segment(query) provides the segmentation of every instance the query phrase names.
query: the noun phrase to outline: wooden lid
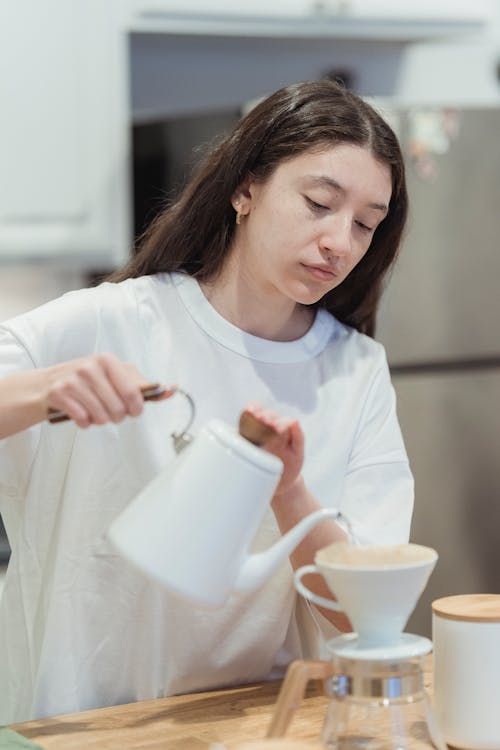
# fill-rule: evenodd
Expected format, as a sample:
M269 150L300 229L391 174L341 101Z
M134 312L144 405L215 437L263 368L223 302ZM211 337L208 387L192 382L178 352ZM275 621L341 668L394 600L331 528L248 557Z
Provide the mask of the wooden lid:
M500 594L472 594L470 595L459 595L442 598L435 600L432 604L432 609L435 614L446 619L479 622L500 622Z

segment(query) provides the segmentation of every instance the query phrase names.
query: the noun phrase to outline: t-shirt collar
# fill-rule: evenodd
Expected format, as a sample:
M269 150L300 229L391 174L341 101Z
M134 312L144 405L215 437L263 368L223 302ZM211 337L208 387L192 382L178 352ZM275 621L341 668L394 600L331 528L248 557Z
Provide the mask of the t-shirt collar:
M326 311L318 309L313 324L304 336L296 340L283 342L264 339L246 332L231 323L218 313L205 296L197 280L185 273L173 273L172 279L180 298L186 309L198 326L204 330L206 334L223 346L241 355L254 360L270 363L296 363L312 359L324 349L334 333L336 326L336 319Z

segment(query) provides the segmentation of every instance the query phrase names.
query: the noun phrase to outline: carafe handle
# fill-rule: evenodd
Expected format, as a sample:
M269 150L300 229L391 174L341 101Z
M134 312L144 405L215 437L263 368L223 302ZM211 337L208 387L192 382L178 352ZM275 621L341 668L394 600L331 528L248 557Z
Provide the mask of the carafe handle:
M268 738L284 736L295 712L299 706L304 696L307 684L311 680L325 680L334 675L333 665L323 660L295 660L289 666L279 693L274 714L266 734Z

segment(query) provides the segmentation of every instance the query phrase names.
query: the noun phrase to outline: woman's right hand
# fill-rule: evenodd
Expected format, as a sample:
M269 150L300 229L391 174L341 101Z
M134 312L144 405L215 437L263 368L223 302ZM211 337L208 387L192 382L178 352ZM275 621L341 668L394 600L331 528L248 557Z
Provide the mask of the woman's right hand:
M85 428L92 424L101 425L109 422L118 423L128 416L139 416L143 410L144 400L141 390L149 383L133 364L121 360L113 354L105 353L87 356L44 369L43 405L46 416L49 409L62 411L80 427ZM168 398L174 393L174 389L166 388L164 393L156 400Z

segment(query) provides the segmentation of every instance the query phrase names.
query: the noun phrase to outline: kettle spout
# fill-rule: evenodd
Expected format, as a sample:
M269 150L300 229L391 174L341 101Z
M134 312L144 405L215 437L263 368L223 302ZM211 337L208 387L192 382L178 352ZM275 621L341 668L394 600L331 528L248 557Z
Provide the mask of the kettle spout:
M278 567L291 553L311 530L320 522L330 518L335 520L343 517L338 511L331 509L321 509L307 516L303 519L267 550L249 555L240 569L239 574L233 587L235 591L243 592L256 590L266 582Z

